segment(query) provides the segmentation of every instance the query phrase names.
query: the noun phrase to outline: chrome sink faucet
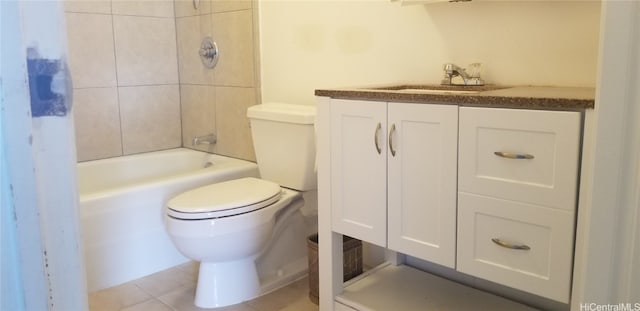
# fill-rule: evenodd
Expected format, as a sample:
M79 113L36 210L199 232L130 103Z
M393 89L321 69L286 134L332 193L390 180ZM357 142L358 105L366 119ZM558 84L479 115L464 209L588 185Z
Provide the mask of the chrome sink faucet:
M481 64L477 63L470 64L467 69L458 66L452 63L447 63L443 65L444 77L440 84L445 85L484 85L484 81L480 78ZM455 79L456 77L460 77L459 79Z

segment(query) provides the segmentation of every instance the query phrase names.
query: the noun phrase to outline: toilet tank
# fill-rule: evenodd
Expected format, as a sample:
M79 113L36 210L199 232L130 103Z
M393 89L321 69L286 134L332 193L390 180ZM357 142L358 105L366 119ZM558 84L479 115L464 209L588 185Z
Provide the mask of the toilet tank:
M285 187L302 191L316 189L317 183L315 168L315 135L314 126L316 110L314 106L297 105L278 103L265 103L265 104L249 107L247 113L250 120L253 142L261 178L275 182Z

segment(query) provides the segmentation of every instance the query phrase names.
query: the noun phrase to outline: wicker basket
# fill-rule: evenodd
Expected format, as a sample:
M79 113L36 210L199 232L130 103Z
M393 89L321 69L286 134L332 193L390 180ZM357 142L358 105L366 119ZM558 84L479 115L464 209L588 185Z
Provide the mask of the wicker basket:
M362 241L347 236L343 236L343 281L349 280L362 273ZM307 239L308 251L309 277L309 298L313 303L318 304L319 298L319 283L318 250L318 234L313 234Z

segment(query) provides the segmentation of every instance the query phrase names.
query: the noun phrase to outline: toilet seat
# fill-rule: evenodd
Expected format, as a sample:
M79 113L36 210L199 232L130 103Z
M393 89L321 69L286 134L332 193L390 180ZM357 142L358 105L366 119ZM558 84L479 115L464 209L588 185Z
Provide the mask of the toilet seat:
M251 212L268 206L278 201L282 194L282 190L278 184L269 181L248 177L209 185L191 190L183 193L170 200L168 203L167 215L173 218L187 220L200 220L227 217Z

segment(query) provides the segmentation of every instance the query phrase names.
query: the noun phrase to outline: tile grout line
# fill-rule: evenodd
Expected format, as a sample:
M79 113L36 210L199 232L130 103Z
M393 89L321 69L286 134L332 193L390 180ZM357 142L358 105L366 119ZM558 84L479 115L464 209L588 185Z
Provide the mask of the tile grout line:
M118 118L120 134L120 156L124 156L124 136L122 122L122 110L120 104L120 99L118 69L118 64L116 39L115 22L115 18L113 12L113 1L110 1L109 5L110 7L110 11L112 31L112 43L113 47L114 67L115 76L116 80L115 82L116 96L118 112Z
M158 298L160 297L154 297L154 299L158 301L162 304L166 306L172 310L176 311L180 311L175 307L166 303L160 299Z
M179 120L180 124L180 147L185 147L184 133L185 131L184 129L185 123L183 119L183 99L182 78L183 80L181 69L182 63L181 59L179 35L178 24L178 17L177 15L175 1L173 1L173 14L174 36L176 52L176 66L178 81Z
M150 302L148 301L154 300L166 306L172 310L176 311L180 311L179 310L161 300L159 296L165 295L171 292L163 293L158 296L155 295L146 290L135 282L137 280L135 280L128 282L130 283L137 288L149 296L149 298L143 301L127 306L121 309L123 309L128 308L145 303Z

